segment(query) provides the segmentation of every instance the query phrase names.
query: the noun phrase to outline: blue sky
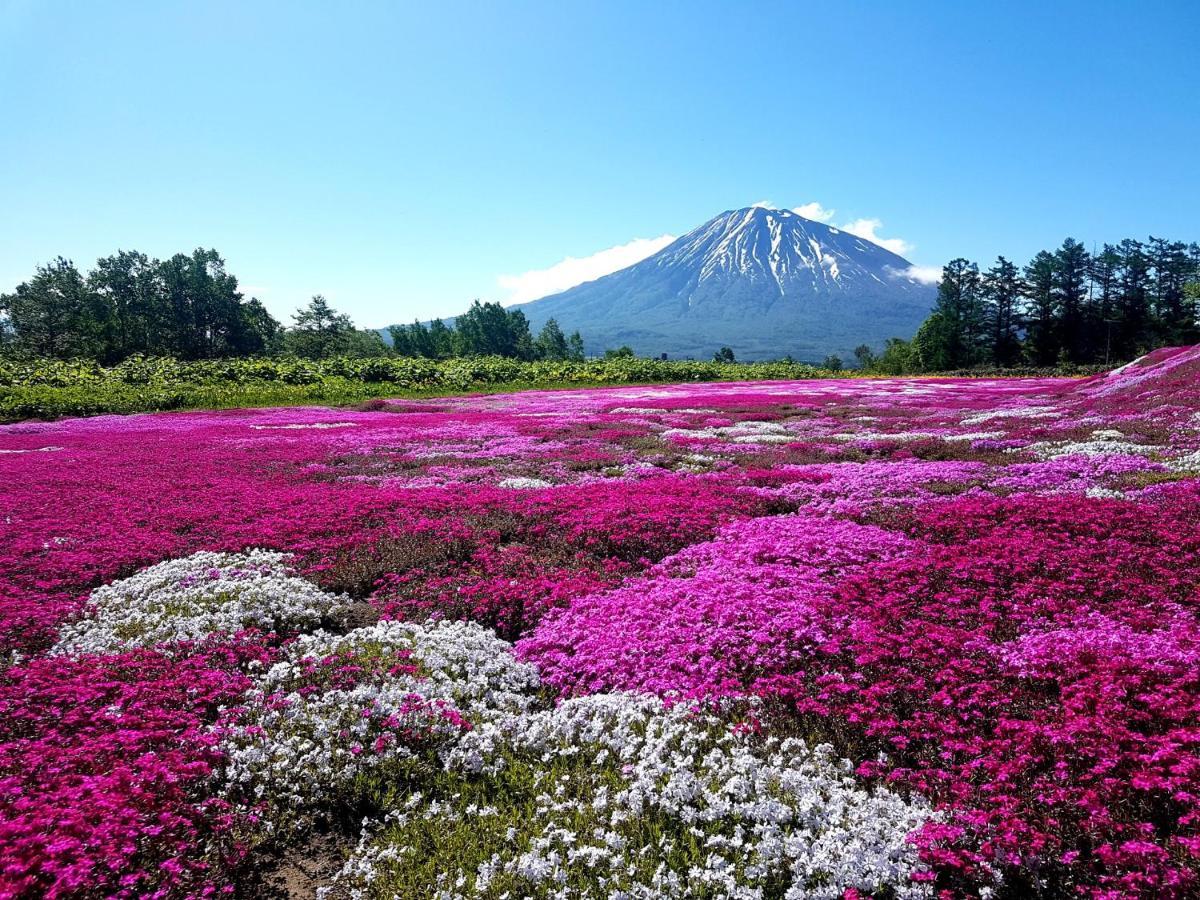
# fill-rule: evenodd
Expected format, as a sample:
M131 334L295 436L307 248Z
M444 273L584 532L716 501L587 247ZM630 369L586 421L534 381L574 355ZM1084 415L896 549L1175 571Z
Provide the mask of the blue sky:
M1196 63L1200 3L880 3L524 2L518 3L52 2L0 0L0 291L8 290L58 253L84 266L120 247L164 255L201 245L217 247L241 282L282 318L319 291L365 326L457 312L473 297L508 301L637 255L626 249L539 275L565 259L686 231L722 210L767 201L789 207L818 202L839 226L861 220L879 236L903 241L916 264L937 266L956 254L987 260L1002 252L1020 260L1070 234L1089 243L1145 234L1200 240L1200 67Z

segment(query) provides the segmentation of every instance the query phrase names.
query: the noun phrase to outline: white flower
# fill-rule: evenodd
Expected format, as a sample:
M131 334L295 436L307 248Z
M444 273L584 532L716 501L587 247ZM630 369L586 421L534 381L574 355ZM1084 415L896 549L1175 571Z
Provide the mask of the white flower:
M531 489L551 487L553 483L541 479L529 477L514 477L506 477L498 482L498 487L509 489Z
M313 628L348 598L328 593L291 572L286 554L263 550L251 550L244 553L203 552L153 565L130 577L96 589L91 595L83 617L64 626L52 653L71 656L117 652L134 647L201 640L215 633L232 633L251 628L267 631L293 631Z
M907 837L936 815L924 802L856 784L852 765L836 756L828 745L810 748L795 739L781 742L733 735L718 711L664 705L662 699L615 693L567 700L551 711L528 711L498 717L459 738L456 752L445 758L451 774L473 779L478 769L457 769L467 759L504 757L524 770L541 766L546 782L564 790L530 797L532 814L506 829L504 851L489 858L458 888L466 898L488 896L498 877L517 879L517 894L582 898L597 896L758 898L782 880L789 885L786 897L835 900L850 886L868 893L889 892L900 898L927 897L930 891L909 879L919 860ZM405 841L403 834L384 828L365 838L338 882L361 889L365 867L386 881L385 850ZM567 764L569 780L554 767ZM438 810L438 821L448 821L447 810ZM688 845L703 849L689 856Z

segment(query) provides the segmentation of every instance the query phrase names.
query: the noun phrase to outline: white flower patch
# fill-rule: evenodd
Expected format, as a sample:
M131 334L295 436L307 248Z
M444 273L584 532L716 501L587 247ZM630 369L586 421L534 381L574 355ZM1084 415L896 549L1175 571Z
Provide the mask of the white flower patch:
M962 419L961 424L971 426L998 419L1014 418L1019 419L1044 419L1061 417L1062 412L1054 407L1048 406L1026 406L980 412Z
M130 577L93 590L83 617L62 627L53 654L73 656L119 652L126 649L186 641L198 641L218 632L229 634L254 627L266 631L291 631L312 628L348 598L330 594L292 573L286 554L261 549L240 553L203 552L153 565Z
M404 765L440 766L436 759L472 725L527 710L538 685L536 669L513 658L510 645L475 623L452 621L424 625L387 621L339 635L323 632L302 636L287 647L285 658L264 673L230 721L218 728L225 757L224 794L244 810L258 809L269 834L309 821L323 809L362 788L363 780L378 775L383 787L400 779Z
M1108 438L1099 438L1092 440L1074 442L1070 441L1044 442L1033 443L1022 449L1044 460L1052 460L1071 455L1098 456L1119 455L1137 455L1150 456L1165 449L1159 446L1138 444L1127 441Z
M711 408L701 408L687 407L675 408L653 407L640 407L630 406L628 407L618 407L607 410L607 414L638 415L674 415L678 414L701 415L713 415L718 414L718 410Z
M42 452L56 452L65 449L60 446L46 446L46 447L23 449L0 449L0 454L18 454Z
M880 432L868 431L854 433L836 433L830 435L830 439L841 442L864 441L891 441L904 442L936 439L940 437L932 432L920 431Z
M769 433L765 434L739 435L732 438L733 442L739 444L772 444L793 443L799 439L795 434L781 433Z
M799 740L762 739L734 734L720 716L640 695L612 694L566 700L555 709L499 719L465 734L445 756L451 778L442 795L413 797L364 838L336 881L351 897L391 897L390 882L411 883L408 829L457 831L463 846L475 846L474 839L503 846L477 860L447 860L434 879L452 897L522 896L584 898L602 896L636 898L678 897L757 898L785 883L788 900L835 900L849 888L903 898L928 897L929 890L910 879L920 863L908 836L937 815L923 802L855 783L852 763L836 758L828 744L811 749ZM476 779L504 781L530 812L493 824L465 792Z
M251 424L250 428L258 430L291 430L314 429L318 430L357 427L358 423L352 422L333 422L331 423L320 422L316 423L302 423L275 425Z
M1200 449L1190 453L1170 459L1163 460L1163 462L1170 471L1177 472L1200 472Z
M942 438L947 442L965 442L978 440L997 439L1006 437L1008 433L1001 431L980 431L945 435Z
M498 482L498 487L509 489L534 489L551 487L553 483L539 478L513 476L515 477L507 477Z
M661 436L666 439L694 440L701 439L720 439L742 444L767 443L784 443L796 441L798 437L781 423L768 421L747 421L731 425L695 429L673 428L664 430Z
M314 812L339 801L362 778L377 772L384 776L406 763L428 758L463 731L464 722L452 707L424 701L402 679L386 683L365 683L346 689L334 689L308 696L268 694L256 689L247 695L245 711L225 730L220 746L225 758L223 792L228 799L246 811L257 811L267 834L277 834L312 819Z
M297 680L303 678L303 661L325 659L344 653L369 648L375 651L407 652L423 671L421 677L401 676L398 680L410 691L430 701L446 701L474 719L488 719L499 713L514 713L525 710L540 683L534 665L519 662L511 655L511 645L477 623L459 620L444 620L425 625L388 619L343 635L321 632L300 636L288 646L285 658L271 667L262 677L259 687L266 692L291 692Z

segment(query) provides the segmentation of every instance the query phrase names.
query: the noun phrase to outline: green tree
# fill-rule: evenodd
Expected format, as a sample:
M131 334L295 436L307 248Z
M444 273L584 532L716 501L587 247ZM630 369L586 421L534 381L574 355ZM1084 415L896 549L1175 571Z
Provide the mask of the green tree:
M1053 366L1058 358L1060 349L1054 299L1055 257L1047 251L1040 251L1025 268L1024 276L1027 286L1027 294L1025 355L1032 364L1040 366Z
M986 354L990 363L995 366L1006 367L1016 363L1020 352L1019 326L1020 322L1020 304L1025 290L1017 266L1001 255L992 267L982 277L982 288L987 345Z
M1055 253L1051 281L1051 292L1060 355L1072 363L1083 363L1091 357L1092 349L1089 345L1090 320L1087 307L1088 287L1088 277L1091 266L1090 256L1083 245L1071 238L1067 238Z
M295 329L332 335L342 333L354 327L349 315L339 313L333 309L323 295L314 295L307 306L299 309L293 316Z
M468 356L494 355L522 359L532 359L535 355L533 338L530 333L528 321L521 310L506 310L498 303L482 303L476 299L467 312L456 318L456 350L459 355Z
M623 345L615 349L606 349L604 352L604 359L631 358L635 356L634 351L627 345Z
M396 355L403 357L413 357L419 355L414 348L410 339L407 326L401 325L392 325L387 328L391 339L393 351Z
M215 250L198 248L191 254L177 254L158 264L162 295L160 299L167 325L158 343L168 348L176 355L186 359L211 358L236 354L238 350L236 343L245 325L242 319L242 295L237 288L237 279L226 271L224 261Z
M1149 347L1151 339L1150 302L1150 262L1142 242L1126 238L1117 246L1121 261L1118 269L1116 317L1118 323L1114 333L1114 353L1117 359L1130 359Z
M229 345L233 354L238 356L253 355L274 351L279 348L282 332L282 326L257 298L251 298L240 305L240 313L229 336Z
M951 349L957 340L954 329L942 313L935 311L928 316L918 329L909 345L909 371L926 372L943 371L953 368Z
M735 355L732 349L724 345L714 354L713 361L719 363L736 363Z
M435 346L429 330L424 324L416 320L407 328L408 343L411 348L411 355L416 357L431 358L435 357Z
M25 352L41 356L63 358L94 355L102 348L103 338L95 317L97 302L79 271L70 260L59 257L47 265L38 267L33 277L3 299L3 304L16 347Z
M99 259L88 277L89 287L97 296L103 309L101 328L104 346L100 358L107 362L118 360L134 353L167 354L174 349L163 339L170 331L169 312L163 301L164 294L160 280L158 261L150 259L146 254L134 251L120 251L112 255Z
M961 368L975 365L982 361L986 345L984 307L980 275L976 264L963 258L957 258L944 266L934 310L922 325L913 341L913 348L920 365L926 372Z
M1195 277L1195 262L1187 244L1161 239L1150 236L1148 248L1148 256L1154 271L1152 307L1155 322L1156 342L1170 344L1186 344L1195 343L1197 339L1197 324L1194 309L1189 309L1185 289L1190 279Z
M549 318L537 337L536 344L537 357L544 359L559 361L568 359L570 353L567 338L554 318Z
M455 349L455 339L454 330L447 326L442 319L436 318L430 323L428 331L429 335L428 345L432 358L443 359L453 357Z
M509 355L522 360L531 360L536 358L537 352L528 320L523 311L517 310L507 310L508 332L512 345L512 352L504 355Z
M1093 361L1108 364L1112 353L1113 327L1119 324L1117 317L1118 275L1121 264L1121 255L1116 247L1106 243L1100 252L1093 255L1089 277L1091 288L1092 325L1094 332L1091 342L1094 352Z
M911 342L898 338L887 339L883 352L875 360L872 368L873 372L886 375L900 375L918 371L919 368L914 358Z
M840 356L831 354L825 357L820 366L820 368L835 372L840 372L843 368L844 363Z
M296 312L293 316L294 325L285 336L285 348L299 356L315 359L326 358L345 353L355 341L354 335L355 329L349 316L336 311L323 296L318 294L313 296L309 304Z
M582 362L586 359L584 342L578 330L574 330L568 339L568 358L573 361Z
M870 371L873 367L876 360L875 354L870 346L866 344L861 344L855 348L854 353L860 369L864 371Z

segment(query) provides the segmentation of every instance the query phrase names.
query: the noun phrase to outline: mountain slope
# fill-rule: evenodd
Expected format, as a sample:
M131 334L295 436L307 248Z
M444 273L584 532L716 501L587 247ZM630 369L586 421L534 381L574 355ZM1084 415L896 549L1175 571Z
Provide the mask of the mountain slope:
M865 343L878 347L888 337L911 337L932 306L935 289L906 275L910 262L871 242L788 211L755 207L725 212L637 264L574 288L516 307L524 311L535 331L553 316L566 331L579 329L590 353L628 343L638 354L707 357L723 344L732 347L740 359L769 358L789 354L800 360L817 360L832 352L849 360L855 346Z

